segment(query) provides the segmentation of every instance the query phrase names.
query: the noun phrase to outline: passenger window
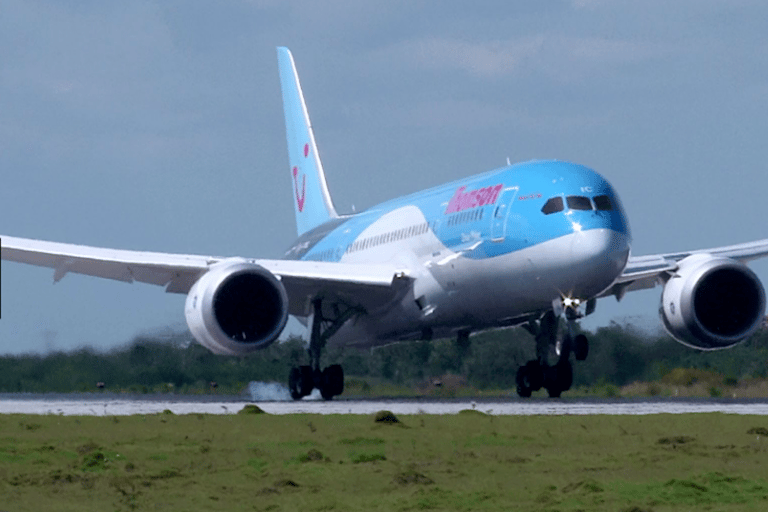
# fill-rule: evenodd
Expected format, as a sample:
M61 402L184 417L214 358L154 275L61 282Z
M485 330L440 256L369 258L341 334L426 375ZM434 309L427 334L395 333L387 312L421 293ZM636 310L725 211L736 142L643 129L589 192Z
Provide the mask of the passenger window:
M558 196L549 199L543 206L541 211L546 215L556 213L564 210L563 198Z
M575 210L592 210L592 205L588 197L580 196L567 196L566 200L569 208Z
M613 206L610 199L609 195L602 195L598 196L594 196L593 200L597 209L603 211L608 211L613 210Z

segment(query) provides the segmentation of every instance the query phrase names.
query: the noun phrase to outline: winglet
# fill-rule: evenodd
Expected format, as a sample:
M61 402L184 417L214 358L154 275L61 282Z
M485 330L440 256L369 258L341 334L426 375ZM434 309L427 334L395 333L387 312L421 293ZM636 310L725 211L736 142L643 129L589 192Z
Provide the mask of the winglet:
M279 47L277 50L285 119L291 179L298 235L302 234L330 220L338 217L327 186L321 161L319 157L312 128L292 55L287 48Z

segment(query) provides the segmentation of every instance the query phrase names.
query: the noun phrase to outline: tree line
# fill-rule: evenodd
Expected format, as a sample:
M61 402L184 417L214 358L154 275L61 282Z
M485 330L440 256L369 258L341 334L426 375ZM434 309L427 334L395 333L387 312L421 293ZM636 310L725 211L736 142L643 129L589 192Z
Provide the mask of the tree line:
M84 348L69 352L0 356L0 392L83 392L96 390L98 384L107 390L134 392L239 393L252 381L285 383L290 367L307 363L305 341L294 336L247 357L217 356L195 342L186 331L158 339L148 336L137 337L128 345L105 352ZM534 345L530 335L521 328L485 332L472 337L469 348L458 346L454 339L400 343L369 350L329 347L324 357L328 364L335 362L341 363L348 377L368 378L400 385L414 386L450 375L461 376L469 386L479 389L514 389L516 372L519 366L534 357ZM676 368L702 369L720 374L733 383L746 379L764 379L768 374L768 330L762 329L750 339L732 349L712 352L701 352L680 345L665 334L650 334L634 327L612 324L588 334L590 341L590 355L586 361L574 363L574 386L609 384L620 386L636 381L656 381Z

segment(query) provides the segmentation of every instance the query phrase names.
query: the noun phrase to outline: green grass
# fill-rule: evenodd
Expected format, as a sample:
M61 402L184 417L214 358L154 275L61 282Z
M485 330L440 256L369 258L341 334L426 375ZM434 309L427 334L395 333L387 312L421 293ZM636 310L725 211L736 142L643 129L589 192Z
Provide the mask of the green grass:
M520 510L576 511L765 510L768 505L768 417L710 414L631 416L537 416L497 417L479 414L400 416L401 423L375 423L372 416L336 415L180 415L164 414L124 417L0 416L0 510L94 510L259 510L362 510Z

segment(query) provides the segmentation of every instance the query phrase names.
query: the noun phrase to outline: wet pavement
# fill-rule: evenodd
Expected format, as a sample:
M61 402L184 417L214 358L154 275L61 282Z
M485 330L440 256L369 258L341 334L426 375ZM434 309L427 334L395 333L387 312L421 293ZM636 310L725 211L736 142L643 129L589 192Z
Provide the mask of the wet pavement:
M248 404L255 404L270 414L372 414L381 410L389 410L396 414L455 414L463 410L472 409L494 415L634 415L700 413L720 412L730 414L768 415L768 400L747 400L659 399L650 400L632 399L516 399L503 400L497 399L461 400L403 399L366 400L341 399L327 402L321 400L283 401L255 400L242 396L123 395L122 394L41 394L0 394L0 414L50 414L108 416L117 415L154 414L169 410L176 414L234 414Z

